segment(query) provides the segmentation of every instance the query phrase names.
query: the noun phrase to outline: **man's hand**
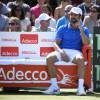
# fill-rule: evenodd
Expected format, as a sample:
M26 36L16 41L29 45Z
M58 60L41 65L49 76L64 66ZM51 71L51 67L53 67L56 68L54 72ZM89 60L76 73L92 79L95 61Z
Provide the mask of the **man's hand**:
M77 20L77 22L75 24L76 27L79 28L81 27L80 22L80 20Z
M64 61L69 62L70 60L68 56L64 51L65 50L61 50L60 52L61 56L61 59Z

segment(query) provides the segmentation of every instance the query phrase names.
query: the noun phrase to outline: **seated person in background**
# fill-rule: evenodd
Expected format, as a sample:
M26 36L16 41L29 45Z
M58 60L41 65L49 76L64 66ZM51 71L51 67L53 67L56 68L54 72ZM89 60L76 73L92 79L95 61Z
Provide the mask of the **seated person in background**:
M94 0L82 0L85 2L83 2L79 5L77 6L80 8L81 8L83 14L82 17L82 22L84 18L84 17L88 15L90 12L90 8L93 4L92 1Z
M98 26L98 16L100 12L99 13L100 7L97 5L93 5L92 7L91 5L90 12L87 16L84 17L83 24L84 25L88 28L91 34L93 34L93 30L94 26Z
M39 17L39 16L42 12L42 6L45 4L46 0L35 0L38 2L37 5L33 6L31 9L31 14L32 26L34 26L35 19Z
M20 19L21 23L21 31L26 31L30 32L32 28L31 25L30 19L27 17L26 17L23 9L22 6L18 5L13 5L13 6L11 10L10 16L13 17L18 17Z
M60 26L64 25L67 25L69 22L69 13L71 9L73 6L71 5L67 5L65 8L64 13L65 11L65 15L58 19L57 22L56 26L57 30Z
M7 13L8 11L8 10L0 0L0 31L6 31L7 29L9 18L8 17L4 15L6 11Z
M76 64L78 67L78 86L77 95L86 95L84 88L84 77L85 69L84 58L81 50L83 45L85 44L89 44L89 33L88 29L80 24L80 19L82 15L82 10L80 8L76 7L72 7L70 11L69 22L69 24L68 25L64 25L57 30L55 41L55 47L54 45L55 51L51 53L47 56L46 62L47 64L47 68L51 78L51 85L47 90L42 93L47 94L60 94L60 89L57 83L56 73L56 69L54 65L55 62L62 60L66 62L70 62L69 61Z
M97 23L97 26L100 27L100 18Z
M50 5L46 4L45 3L42 7L42 13L45 13L49 15L50 16L51 16L49 27L56 28L56 21L52 16L52 10ZM36 28L40 27L39 20L37 17L35 20L35 26Z
M9 25L7 31L10 32L20 32L21 30L21 26L20 19L16 17L11 17L9 20Z
M51 17L47 14L46 13L42 13L41 15L40 13L40 17L39 15L38 19L40 26L39 28L34 27L33 26L32 31L45 32L51 32L55 31L55 29L51 27L49 27Z
M54 18L57 20L63 16L64 16L65 11L64 13L65 6L70 5L71 4L71 0L60 0L61 2L61 4L57 7L55 9L54 14Z
M22 7L25 14L25 16L30 18L30 6L28 4L24 3L24 0L13 0L13 2L8 2L7 6L12 9L13 5L20 5Z
M3 15L8 15L11 10L10 8L6 6L3 2L3 0L0 0L0 6L3 8L1 10Z

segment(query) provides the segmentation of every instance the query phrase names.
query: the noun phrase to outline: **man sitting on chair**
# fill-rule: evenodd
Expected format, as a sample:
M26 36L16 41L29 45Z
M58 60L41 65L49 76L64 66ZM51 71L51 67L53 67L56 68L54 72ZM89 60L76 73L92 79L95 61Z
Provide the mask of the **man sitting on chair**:
M76 7L72 7L69 13L70 14L69 18L69 22L70 21L68 25L64 25L60 27L57 31L55 41L55 47L54 45L55 51L51 53L48 55L46 60L47 64L48 71L50 75L51 79L51 85L47 90L42 93L47 94L60 94L60 89L57 83L56 72L56 70L54 66L54 63L61 60L68 62L71 61L69 62L75 63L78 67L78 86L77 95L86 95L84 88L84 78L85 68L84 59L81 49L84 44L89 44L89 33L88 29L80 24L80 20L82 16L82 10L80 8Z

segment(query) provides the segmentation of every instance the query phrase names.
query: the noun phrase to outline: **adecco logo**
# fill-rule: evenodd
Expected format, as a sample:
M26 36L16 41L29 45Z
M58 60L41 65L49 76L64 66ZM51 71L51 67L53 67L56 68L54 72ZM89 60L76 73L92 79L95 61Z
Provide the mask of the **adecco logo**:
M52 52L54 50L53 47L40 47L40 56L45 57L49 54L48 53Z
M21 34L20 37L20 43L23 44L38 44L38 34Z
M9 81L13 80L11 81L15 80L22 81L24 80L29 81L33 80L37 81L38 80L42 80L42 81L47 79L48 77L48 75L46 71L42 71L34 70L35 71L29 70L24 70L26 69L22 70L18 69L19 67L18 65L18 68L14 67L11 68L10 66L9 70L1 67L0 70L0 81L4 80L4 81L8 80ZM22 66L21 69L23 68Z
M19 54L19 48L17 47L1 47L1 56L18 56Z

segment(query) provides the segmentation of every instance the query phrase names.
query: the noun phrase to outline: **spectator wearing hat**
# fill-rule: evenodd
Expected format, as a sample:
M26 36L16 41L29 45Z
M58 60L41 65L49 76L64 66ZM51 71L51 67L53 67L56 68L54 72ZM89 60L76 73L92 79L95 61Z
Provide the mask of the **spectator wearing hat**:
M40 16L38 18L38 19L40 26L39 28L35 28L33 27L32 31L45 32L50 32L55 31L55 29L51 27L49 27L50 22L51 18L48 14L44 13L40 14Z
M56 69L54 65L55 62L59 61L63 60L61 61L69 62L69 61L76 64L78 67L78 84L77 95L86 95L84 88L84 77L85 69L84 58L82 52L82 46L85 44L89 44L89 33L88 29L80 24L80 19L82 15L82 10L80 8L76 7L72 7L70 11L69 22L69 24L68 25L64 25L59 28L56 33L55 44L54 48L55 50L56 51L52 52L49 54L48 55L46 60L48 72L50 74L51 80L50 78L51 83L50 87L45 91L42 93L47 94L60 94L60 89L57 83L56 73Z
M49 27L56 28L56 21L52 16L52 9L50 5L48 4L44 4L42 7L42 13L46 13L47 14L51 17ZM35 26L36 28L40 27L39 21L37 17L35 20Z
M65 15L58 19L57 22L56 27L57 29L61 26L66 24L66 26L69 22L69 13L71 9L73 6L71 5L67 5L65 8L64 13L65 11Z

